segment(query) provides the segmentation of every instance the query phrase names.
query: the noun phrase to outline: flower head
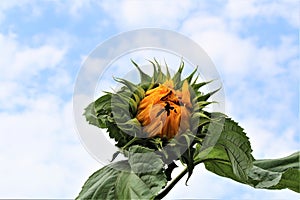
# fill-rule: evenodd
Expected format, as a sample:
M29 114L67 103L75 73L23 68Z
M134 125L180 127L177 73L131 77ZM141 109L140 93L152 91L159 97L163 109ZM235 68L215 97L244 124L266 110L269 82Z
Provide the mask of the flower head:
M169 140L179 133L185 131L190 128L191 103L188 82L185 80L181 89L182 90L174 90L174 84L172 80L168 80L161 84L156 87L147 91L144 98L140 103L138 107L138 112L136 117L141 124L144 132L148 134L149 137L158 136L162 138L165 137Z

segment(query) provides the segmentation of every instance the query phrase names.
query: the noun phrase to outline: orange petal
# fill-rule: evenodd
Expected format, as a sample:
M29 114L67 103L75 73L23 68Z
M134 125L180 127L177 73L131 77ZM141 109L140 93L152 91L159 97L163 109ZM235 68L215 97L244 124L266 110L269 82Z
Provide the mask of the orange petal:
M182 103L189 108L192 108L192 105L190 99L190 95L189 86L187 80L185 80L182 87Z
M187 131L185 130L190 129L190 115L191 115L187 108L186 107L182 107L181 112L180 128L179 132L181 133Z

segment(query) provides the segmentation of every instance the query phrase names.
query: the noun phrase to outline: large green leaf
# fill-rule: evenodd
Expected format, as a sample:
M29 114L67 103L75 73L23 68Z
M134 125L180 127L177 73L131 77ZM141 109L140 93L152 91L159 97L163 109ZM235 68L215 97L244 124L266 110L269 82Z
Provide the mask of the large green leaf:
M221 176L227 177L235 180L241 182L247 182L248 178L248 171L252 168L253 162L253 158L251 154L251 147L248 138L241 127L237 123L230 119L226 117L224 124L220 123L211 123L208 131L207 136L204 140L205 148L201 148L199 144L194 157L196 163L204 162L206 169ZM214 130L219 130L222 125L222 131L220 135L214 135Z
M154 198L161 189L166 185L167 181L163 169L163 163L159 156L149 149L138 146L133 146L129 149L128 160L116 162L106 166L96 172L87 180L77 198L78 199L149 199Z
M163 161L160 158L160 156L153 152L155 151L151 149L151 150L145 147L135 145L129 148L129 150L128 161L131 167L131 169L134 173L139 174L143 174L148 172L159 173L163 167L164 165ZM151 162L148 161L151 160Z
M251 148L248 139L243 131L243 129L230 119L226 119L220 136L215 145L209 146L204 149L197 143L194 159L196 163L204 163L207 170L224 177L230 178L234 180L251 186L256 188L269 189L283 189L287 188L296 192L300 193L300 153L298 152L286 157L278 159L274 159L254 160L251 154ZM213 141L212 136L207 138L208 143Z
M131 172L132 173L126 172L121 172L118 177L115 184L116 190L115 195L113 199L150 199L154 197L156 195L152 193L152 192L150 187L136 174Z
M278 159L270 159L258 160L254 161L254 165L249 174L250 181L249 184L256 188L273 189L282 189L287 188L299 193L300 191L300 165L299 161L300 157L300 151L286 157Z
M223 147L218 146L206 150L210 151L208 155L207 154L203 160L203 161L205 165L206 169L220 176L221 176L232 179L239 182L244 183L248 180L247 179L243 179L238 176L234 173L233 168L234 167L231 162L230 159L227 154Z

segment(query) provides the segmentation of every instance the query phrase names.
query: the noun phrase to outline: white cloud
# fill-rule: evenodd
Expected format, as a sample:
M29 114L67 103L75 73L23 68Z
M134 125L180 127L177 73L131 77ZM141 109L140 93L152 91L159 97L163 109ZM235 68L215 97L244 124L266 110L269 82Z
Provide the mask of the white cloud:
M152 26L168 28L175 28L179 26L180 21L184 19L193 8L193 5L191 1L172 1L172 3L165 1L140 1L134 0L132 1L112 1L108 2L104 1L100 4L104 11L113 19L115 24L119 28L123 30L125 29L147 27Z
M12 108L17 105L25 106L28 98L37 92L36 89L41 87L42 84L46 84L48 77L44 77L44 79L37 82L41 77L44 70L51 70L55 73L49 81L56 80L55 84L51 83L48 87L49 89L61 86L57 80L62 80L58 77L64 74L64 84L70 84L70 79L67 74L63 72L65 70L57 68L62 60L66 52L66 48L62 48L49 44L44 44L37 47L32 47L19 44L16 35L4 35L0 34L0 47L1 45L0 53L3 57L0 61L0 69L1 77L0 79L2 83L0 87L3 88L0 93L1 108Z
M0 63L1 82L0 99L1 104L0 117L0 133L1 139L0 143L1 177L0 184L3 186L0 191L1 198L40 198L46 196L60 198L74 198L78 193L86 178L100 166L96 161L91 158L82 146L74 129L72 106L71 102L62 99L65 92L71 94L73 89L70 74L63 65L67 49L67 43L55 41L46 37L38 41L38 45L31 46L26 43L21 43L17 35L8 35L0 34L0 52L2 56Z
M39 17L37 16L41 15L41 11L40 7L35 3L38 1L34 0L25 0L21 1L15 0L11 0L7 1L1 1L0 4L0 24L6 20L6 12L12 9L16 8L20 8L25 9L30 8L30 13L26 17L30 16L31 17Z
M246 18L254 19L255 18L260 18L260 19L264 18L269 21L276 20L276 18L282 18L295 28L299 28L299 2L292 0L270 1L248 0L249 1L229 0L224 9L223 14L226 18L227 17L234 22L239 20L241 29L243 25L241 22Z
M27 13L28 15L24 18L30 20L38 17L44 14L45 9L44 5L47 4L46 7L54 6L54 14L61 13L66 14L66 13L74 19L80 19L83 15L83 13L87 12L95 6L96 6L96 4L94 0L79 0L63 1L57 0L45 1L42 3L38 1L34 0L25 0L21 1L15 0L11 0L7 1L1 1L0 4L0 23L4 22L6 19L6 12L14 9L19 8L23 11L28 11Z
M237 81L242 79L246 76L256 76L256 74L260 76L271 75L277 75L283 72L286 68L283 63L295 58L297 54L298 50L295 36L283 36L278 47L259 46L259 45L256 39L251 37L240 37L238 33L231 29L227 21L221 17L209 16L200 13L194 15L183 23L181 30L186 33L200 45L201 45L215 63L217 68L228 76L234 77Z
M279 129L282 124L278 124L278 121L276 121L270 117L272 119L259 118L257 119L252 117L248 117L240 122L244 128L249 138L252 146L253 152L254 157L258 159L263 159L284 157L289 155L299 150L299 141L294 140L298 135L298 129L296 125L297 121L298 120L294 120L290 127L286 127L282 130Z
M84 15L82 14L88 12L91 8L93 8L95 1L93 0L71 0L64 1L57 0L53 1L49 1L55 6L55 11L59 13L67 13L74 19L79 19Z
M26 78L30 78L38 73L42 70L55 67L62 59L65 53L65 49L56 47L51 45L44 45L37 47L32 48L27 46L23 46L17 43L16 36L7 35L0 35L0 43L1 47L0 52L4 59L0 60L2 80L18 80Z
M20 43L17 36L0 35L0 43L3 48L0 51L3 56L1 60L1 88L0 96L1 106L0 119L2 122L0 126L0 134L2 139L0 142L0 158L2 163L0 172L2 189L1 190L1 198L38 198L47 196L52 197L54 193L56 198L75 197L79 191L86 178L99 167L97 162L91 158L81 145L74 129L72 106L71 102L65 102L60 96L60 91L71 92L73 88L71 84L72 81L70 75L65 68L60 67L66 53L66 49L51 43L45 43L35 47L31 47ZM41 73L45 70L51 70L50 74L44 75ZM46 84L46 87L41 87L42 84ZM43 80L38 78L43 75Z
M53 197L53 193L56 198L67 198L74 197L81 187L87 177L99 167L97 162L91 158L81 145L74 131L72 122L73 118L72 105L70 102L64 104L56 97L52 95L38 98L29 103L27 110L21 113L0 113L1 124L0 129L2 139L0 143L0 150L1 167L0 174L1 178L0 183L3 187L1 189L1 198L30 198Z

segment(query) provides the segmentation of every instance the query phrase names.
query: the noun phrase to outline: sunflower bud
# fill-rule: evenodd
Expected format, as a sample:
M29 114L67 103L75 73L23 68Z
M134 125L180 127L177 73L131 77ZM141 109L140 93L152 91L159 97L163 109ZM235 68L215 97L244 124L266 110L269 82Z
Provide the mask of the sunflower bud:
M183 132L190 128L191 104L188 82L184 81L182 88L179 90L175 90L173 81L169 79L155 88L147 91L144 99L140 103L138 107L138 112L136 117L141 124L143 128L143 132L148 134L149 137L160 136L158 137L170 139L177 135L178 133Z
M87 107L85 114L90 123L102 128L107 128L110 137L115 139L117 146L122 148L131 146L134 142L153 147L153 137L164 138L169 140L177 136L184 136L185 140L187 135L192 134L196 135L203 125L209 123L209 116L205 115L204 106L211 104L207 100L215 91L205 94L198 90L203 86L211 82L197 82L198 76L194 77L197 71L197 67L188 77L182 80L181 77L184 66L183 61L180 65L172 78L166 65L166 73L162 72L161 66L155 59L154 62L150 61L153 66L153 75L150 76L142 71L138 64L132 61L134 65L139 71L141 80L139 84L135 84L125 79L119 78L114 79L123 85L120 90L114 93L108 92ZM154 148L161 148L162 143L159 142L154 145L161 145ZM137 140L134 138L145 138L141 140Z

